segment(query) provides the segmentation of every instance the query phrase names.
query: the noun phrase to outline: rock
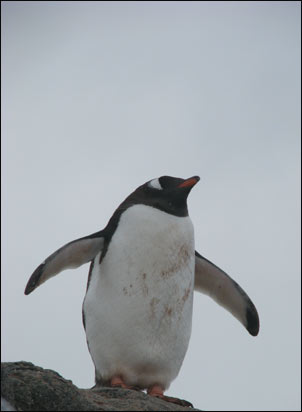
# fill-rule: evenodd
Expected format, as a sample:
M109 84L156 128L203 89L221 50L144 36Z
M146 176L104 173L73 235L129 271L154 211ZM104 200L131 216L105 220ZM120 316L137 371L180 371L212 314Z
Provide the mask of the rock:
M1 364L2 398L1 405L1 410L34 411L144 411L195 411L199 410L186 406L181 406L158 398L152 397L143 392L119 388L100 387L91 389L78 389L70 380L66 380L54 371L35 366L32 363L20 361L22 362L10 362Z

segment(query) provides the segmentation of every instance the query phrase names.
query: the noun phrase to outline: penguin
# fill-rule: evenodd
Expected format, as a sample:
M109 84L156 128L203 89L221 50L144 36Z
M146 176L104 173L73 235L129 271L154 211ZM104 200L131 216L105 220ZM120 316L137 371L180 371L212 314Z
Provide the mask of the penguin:
M237 318L253 337L259 333L259 317L254 304L242 288L226 273L195 250L193 225L188 213L187 199L190 192L200 179L197 175L186 179L162 175L141 185L120 204L103 230L67 243L48 257L32 274L25 289L25 295L29 294L48 279L69 268L75 268L90 262L87 287L82 310L88 348L94 364L96 385L146 390L149 395L169 400L164 394L179 372L187 350L191 334L193 299L194 290L206 294Z

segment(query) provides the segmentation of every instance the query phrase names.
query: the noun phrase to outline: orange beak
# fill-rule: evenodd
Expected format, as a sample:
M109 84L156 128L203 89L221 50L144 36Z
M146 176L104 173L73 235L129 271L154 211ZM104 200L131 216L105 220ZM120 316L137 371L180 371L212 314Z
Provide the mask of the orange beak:
M178 186L178 188L189 187L191 187L195 185L200 179L200 177L199 176L196 176L192 177L188 179L187 179Z

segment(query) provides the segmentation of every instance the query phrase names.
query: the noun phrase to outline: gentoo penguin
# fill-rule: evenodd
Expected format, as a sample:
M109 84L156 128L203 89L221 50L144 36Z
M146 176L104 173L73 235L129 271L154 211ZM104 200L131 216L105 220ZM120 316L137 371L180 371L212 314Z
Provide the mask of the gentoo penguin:
M121 203L103 230L70 242L49 256L32 274L25 289L26 296L51 277L68 268L74 268L91 261L86 294L83 303L83 320L89 350L94 363L96 384L144 389L151 395L166 398L163 393L178 374L186 353L191 333L193 294L194 290L207 294L236 317L245 327L251 335L256 336L259 330L259 320L256 308L243 289L222 270L195 251L193 226L188 213L187 198L191 190L199 180L199 176L183 179L163 175L140 186Z

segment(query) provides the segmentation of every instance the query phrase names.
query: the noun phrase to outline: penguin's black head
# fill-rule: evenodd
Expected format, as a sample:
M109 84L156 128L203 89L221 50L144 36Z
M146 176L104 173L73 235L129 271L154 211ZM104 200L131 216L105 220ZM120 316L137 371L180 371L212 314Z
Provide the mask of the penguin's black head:
M177 216L183 217L188 215L187 202L187 198L189 193L195 184L200 180L199 176L194 176L187 179L178 178L169 176L163 176L151 180L139 187L132 193L128 196L121 206L123 209L136 204L144 204Z

